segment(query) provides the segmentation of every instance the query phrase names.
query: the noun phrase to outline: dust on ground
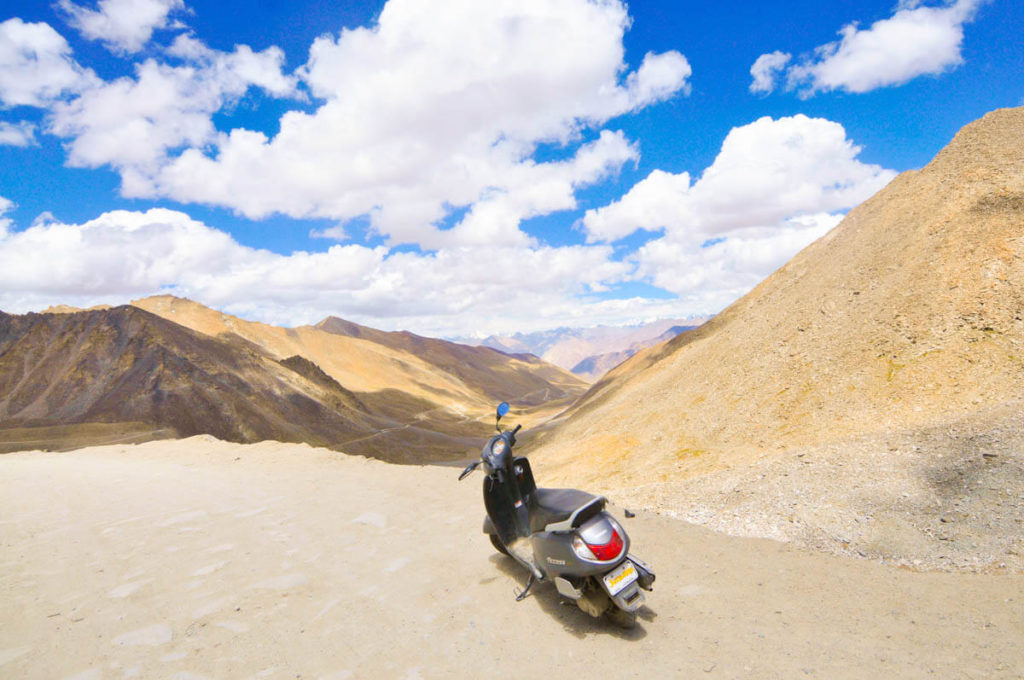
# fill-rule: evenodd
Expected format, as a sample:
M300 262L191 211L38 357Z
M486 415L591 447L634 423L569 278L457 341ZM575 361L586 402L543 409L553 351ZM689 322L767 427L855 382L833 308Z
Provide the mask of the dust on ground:
M1013 574L918 573L866 561L805 552L776 541L729 537L654 513L624 519L621 504L613 507L633 540L634 552L652 564L659 577L634 630L623 631L561 603L553 587L544 583L520 604L512 598L527 574L492 549L480 529L483 514L478 475L459 483L452 468L394 466L295 444L234 445L203 436L184 440L96 448L67 453L21 453L0 455L0 676L24 678L178 677L183 678L397 678L575 676L603 669L617 676L737 678L957 677L1018 678L1024 675L1024 575Z

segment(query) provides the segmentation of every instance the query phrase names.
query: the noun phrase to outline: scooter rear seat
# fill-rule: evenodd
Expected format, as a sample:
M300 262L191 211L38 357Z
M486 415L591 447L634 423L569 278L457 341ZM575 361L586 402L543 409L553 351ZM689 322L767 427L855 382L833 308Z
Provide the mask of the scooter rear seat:
M592 503L596 500L601 500L597 511L603 510L605 499L576 489L555 489L537 488L534 497L536 501L536 506L530 514L531 532L543 531L548 525L566 521L579 509Z

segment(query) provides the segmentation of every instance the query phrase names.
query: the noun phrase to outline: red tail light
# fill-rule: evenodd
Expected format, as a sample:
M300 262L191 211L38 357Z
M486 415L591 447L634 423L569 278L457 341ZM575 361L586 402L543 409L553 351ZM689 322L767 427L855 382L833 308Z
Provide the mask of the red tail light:
M613 529L611 538L606 544L596 544L586 543L594 555L597 560L602 561L612 560L621 554L624 544L623 540L617 530Z

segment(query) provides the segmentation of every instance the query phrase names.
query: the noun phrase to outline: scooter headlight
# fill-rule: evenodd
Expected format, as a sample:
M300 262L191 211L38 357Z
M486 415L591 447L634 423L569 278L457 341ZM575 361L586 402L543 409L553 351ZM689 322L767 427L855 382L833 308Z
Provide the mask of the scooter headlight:
M504 438L499 438L494 441L491 448L492 454L496 457L500 457L505 451L507 447L507 443Z

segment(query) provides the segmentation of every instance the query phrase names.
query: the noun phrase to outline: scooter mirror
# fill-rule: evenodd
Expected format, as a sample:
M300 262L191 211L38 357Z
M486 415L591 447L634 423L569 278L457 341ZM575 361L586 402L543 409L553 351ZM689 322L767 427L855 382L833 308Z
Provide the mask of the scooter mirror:
M477 461L467 466L458 477L458 481L460 481L467 476L472 472L480 465L480 461Z
M507 402L503 402L498 405L497 410L497 418L499 419L504 416L509 412L510 408L509 404Z

